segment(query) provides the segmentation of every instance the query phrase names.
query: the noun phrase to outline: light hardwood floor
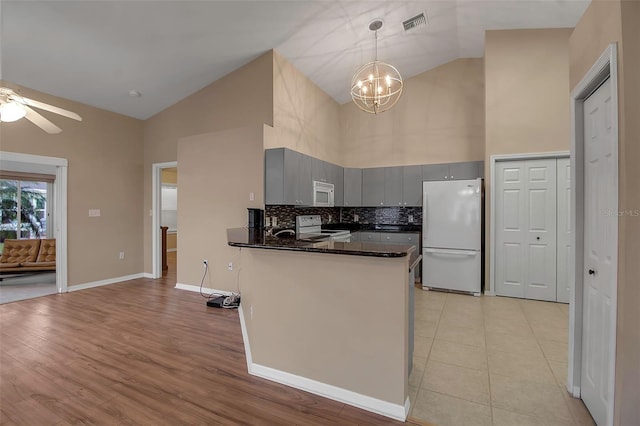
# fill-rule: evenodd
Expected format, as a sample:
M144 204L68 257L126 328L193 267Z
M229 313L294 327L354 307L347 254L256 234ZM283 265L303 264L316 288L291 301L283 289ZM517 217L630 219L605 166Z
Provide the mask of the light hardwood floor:
M323 424L368 425L401 423L353 407L248 375L237 310L207 309L204 299L198 294L175 289L175 267L159 280L141 279L70 293L0 305L0 425L132 424L146 425L275 424L300 425Z

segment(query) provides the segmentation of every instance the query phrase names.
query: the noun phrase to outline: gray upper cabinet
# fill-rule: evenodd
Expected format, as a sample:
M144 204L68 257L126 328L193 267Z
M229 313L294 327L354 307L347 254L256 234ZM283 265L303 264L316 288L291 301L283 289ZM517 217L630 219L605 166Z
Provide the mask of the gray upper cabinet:
M334 184L334 202L335 206L343 206L344 202L344 176L342 167L328 162L329 166L329 182Z
M450 179L457 180L461 180L474 179L478 178L482 176L479 169L479 164L482 162L464 162L460 163L451 163L449 167Z
M302 154L285 148L277 148L265 150L265 204L270 205L310 205L312 202L312 158Z
M474 179L483 177L483 161L475 161L473 162L445 163L441 164L430 164L422 166L422 181L443 180L459 180Z
M422 181L428 181L443 180L448 179L449 173L449 164L428 164L422 166Z
M314 158L312 158L312 180L314 181L327 182L331 181L330 175L331 173L330 168L331 164L327 162Z
M403 167L399 166L400 167L385 167L384 192L384 206L403 206Z
M415 166L407 166L403 167L403 206L414 206L418 207L422 206L422 166L419 165Z
M379 167L381 168L367 168L362 170L362 206L367 207L384 206L385 196L385 168Z
M360 207L362 204L362 169L358 168L343 168L344 190L344 196L342 206L349 207Z

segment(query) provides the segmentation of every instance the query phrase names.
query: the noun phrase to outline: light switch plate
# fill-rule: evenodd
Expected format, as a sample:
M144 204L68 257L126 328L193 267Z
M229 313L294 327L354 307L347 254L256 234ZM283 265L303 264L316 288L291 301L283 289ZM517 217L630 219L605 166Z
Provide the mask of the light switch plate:
M89 217L100 217L101 214L100 209L89 209L89 214L88 212Z

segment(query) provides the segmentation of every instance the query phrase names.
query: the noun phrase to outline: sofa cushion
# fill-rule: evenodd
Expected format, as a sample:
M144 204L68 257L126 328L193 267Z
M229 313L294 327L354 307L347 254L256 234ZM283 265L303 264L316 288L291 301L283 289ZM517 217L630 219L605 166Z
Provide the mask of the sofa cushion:
M44 261L42 262L38 261L36 262L26 262L20 263L20 266L25 267L49 267L53 266L53 267L57 266L55 261Z
M53 262L55 266L56 256L56 239L42 239L40 245L37 257L36 262L40 263L43 262ZM32 266L37 266L36 264Z
M0 269L7 268L14 268L20 266L20 264L18 263L0 262Z
M24 240L10 239L5 239L4 246L0 259L0 263L19 263L36 261L40 245L40 239L28 239Z

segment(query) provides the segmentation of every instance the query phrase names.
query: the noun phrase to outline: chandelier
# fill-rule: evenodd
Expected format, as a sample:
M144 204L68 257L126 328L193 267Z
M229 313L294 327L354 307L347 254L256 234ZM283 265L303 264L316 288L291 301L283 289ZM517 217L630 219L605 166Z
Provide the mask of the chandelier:
M377 32L383 25L382 20L376 20L370 23L369 28L375 35L375 56L374 61L368 63L359 68L353 76L351 84L351 95L354 102L360 109L368 113L377 114L388 110L395 105L402 93L403 87L403 80L398 70L392 65L378 60L377 55Z

